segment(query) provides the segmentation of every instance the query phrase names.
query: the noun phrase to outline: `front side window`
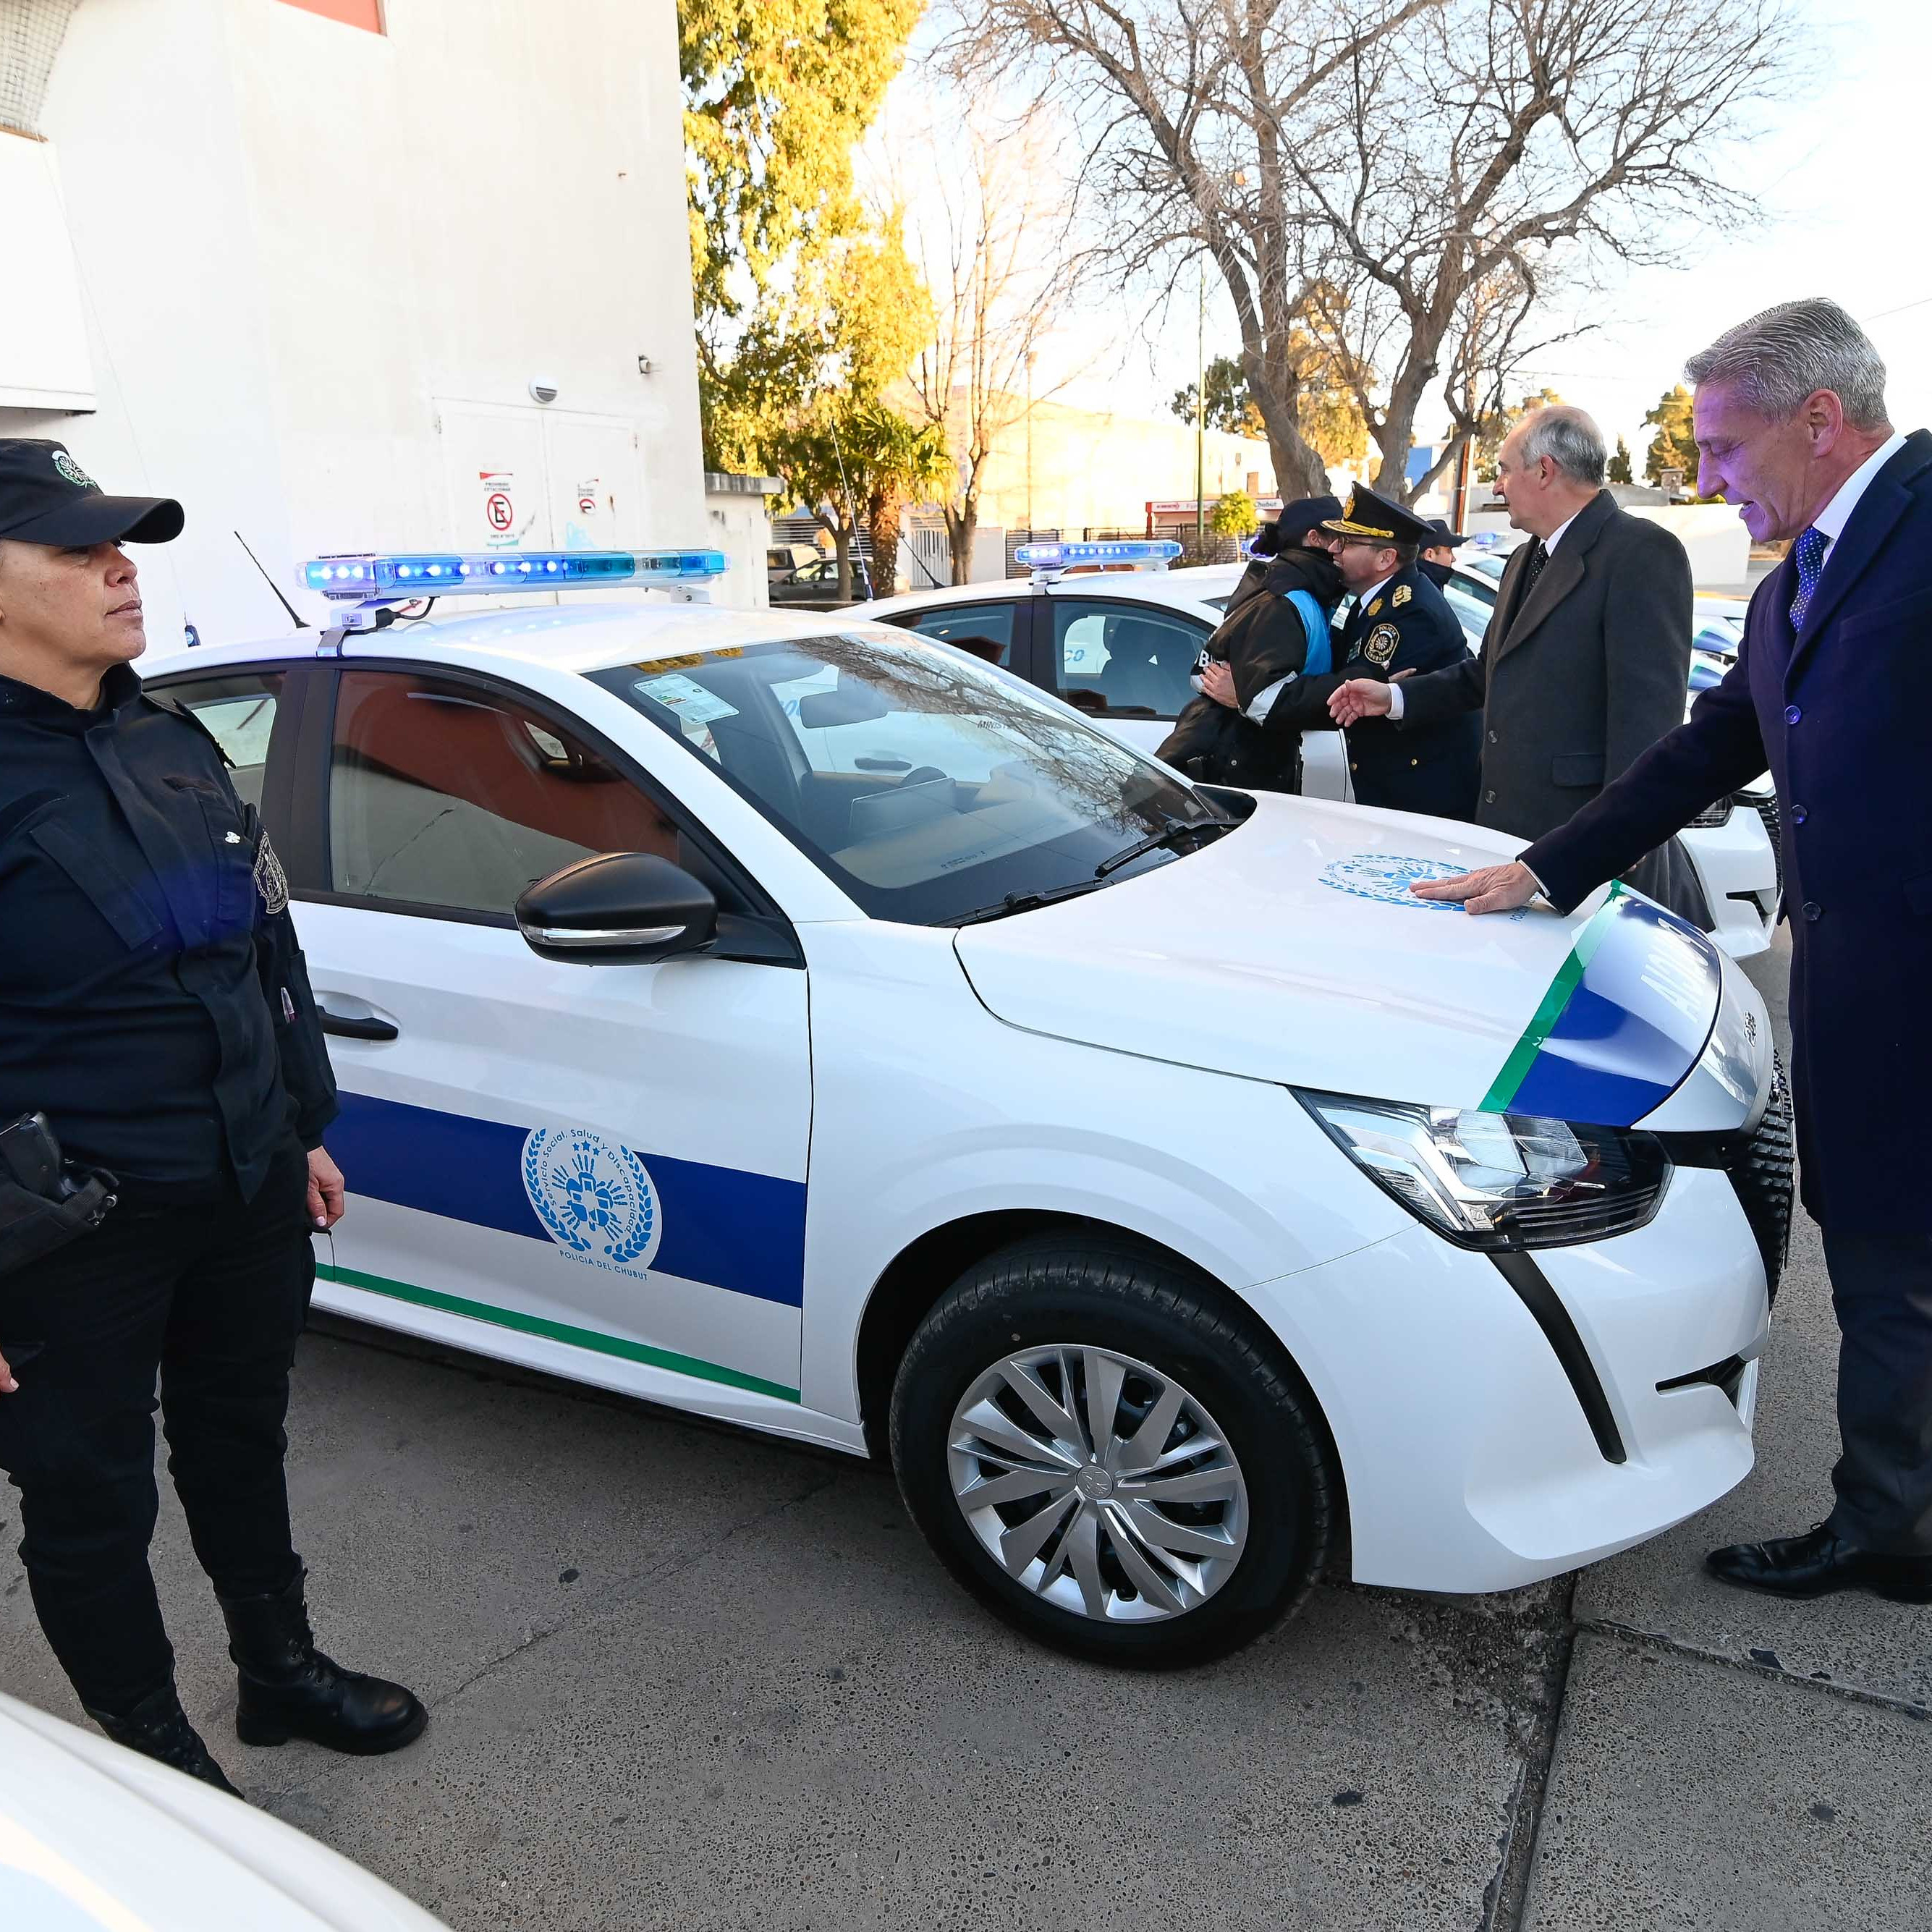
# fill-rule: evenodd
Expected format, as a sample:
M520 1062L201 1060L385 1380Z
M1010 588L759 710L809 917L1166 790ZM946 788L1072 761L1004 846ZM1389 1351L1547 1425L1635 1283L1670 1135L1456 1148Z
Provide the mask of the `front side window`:
M1194 694L1189 680L1208 632L1202 625L1157 610L1066 598L1053 598L1053 662L1058 693L1066 701L1094 714L1162 719L1175 717Z
M950 644L984 661L1006 669L1012 664L1014 629L1018 611L1013 603L988 602L923 611L901 621L904 628Z
M530 884L578 859L607 851L644 852L684 863L676 824L658 804L603 757L547 717L478 686L397 671L346 670L340 678L332 749L329 810L331 886L338 893L409 905L504 915Z
M722 776L874 916L938 924L998 907L1006 898L1084 885L1174 860L1186 838L1113 868L1108 863L1154 834L1213 826L1215 817L1190 789L1157 765L1066 713L1017 680L920 638L838 635L725 649L668 667L644 663L592 675Z

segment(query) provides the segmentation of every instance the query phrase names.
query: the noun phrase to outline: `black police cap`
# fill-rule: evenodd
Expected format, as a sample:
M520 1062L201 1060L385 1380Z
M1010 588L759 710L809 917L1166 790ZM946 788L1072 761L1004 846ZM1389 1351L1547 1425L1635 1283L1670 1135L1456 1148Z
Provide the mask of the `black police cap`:
M0 439L0 538L57 548L90 547L104 542L166 543L180 535L185 516L180 502L170 499L107 496L58 441L34 439Z
M1437 540L1430 525L1408 509L1359 483L1353 487L1347 511L1342 516L1325 521L1321 526L1328 532L1351 538L1392 544L1428 545Z
M1425 548L1455 548L1469 539L1466 533L1453 532L1446 520L1438 518L1428 519L1428 527L1432 535L1425 540Z

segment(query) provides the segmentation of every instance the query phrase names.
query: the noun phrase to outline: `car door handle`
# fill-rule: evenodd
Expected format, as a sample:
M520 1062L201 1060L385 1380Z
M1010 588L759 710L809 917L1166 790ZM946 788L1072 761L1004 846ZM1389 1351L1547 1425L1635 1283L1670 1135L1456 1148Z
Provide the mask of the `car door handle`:
M399 1037L399 1028L392 1022L374 1018L357 1018L332 1013L326 1007L318 1005L317 1010L324 1034L366 1040L389 1041Z

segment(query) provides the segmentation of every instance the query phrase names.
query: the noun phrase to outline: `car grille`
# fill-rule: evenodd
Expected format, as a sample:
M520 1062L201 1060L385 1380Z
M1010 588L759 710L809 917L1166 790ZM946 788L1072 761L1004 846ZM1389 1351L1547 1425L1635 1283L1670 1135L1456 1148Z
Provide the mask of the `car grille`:
M1780 896L1784 888L1781 843L1781 812L1775 790L1760 795L1742 791L1733 794L1734 801L1755 809L1763 824L1774 854L1777 886Z
M1769 1297L1774 1300L1786 1258L1794 1196L1794 1136L1790 1088L1781 1064L1774 1061L1771 1091L1762 1118L1751 1136L1696 1133L1659 1135L1673 1162L1682 1166L1720 1168L1728 1174L1760 1252Z
M1772 1094L1762 1120L1739 1160L1730 1168L1730 1177L1761 1251L1769 1294L1774 1299L1787 1256L1794 1194L1795 1140L1790 1087L1781 1064L1774 1064Z

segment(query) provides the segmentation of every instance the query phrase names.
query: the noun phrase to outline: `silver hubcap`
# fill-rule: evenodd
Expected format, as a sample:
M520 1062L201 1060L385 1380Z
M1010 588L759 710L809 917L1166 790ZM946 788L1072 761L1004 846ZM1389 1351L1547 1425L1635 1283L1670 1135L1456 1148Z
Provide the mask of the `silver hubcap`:
M1247 1490L1237 1458L1208 1410L1172 1378L1144 1363L1108 1350L1061 1343L1029 1348L1006 1357L974 1382L956 1407L949 1440L949 1469L955 1496L974 1536L1013 1579L1060 1607L1100 1620L1148 1622L1197 1607L1231 1576L1244 1552L1248 1522Z

